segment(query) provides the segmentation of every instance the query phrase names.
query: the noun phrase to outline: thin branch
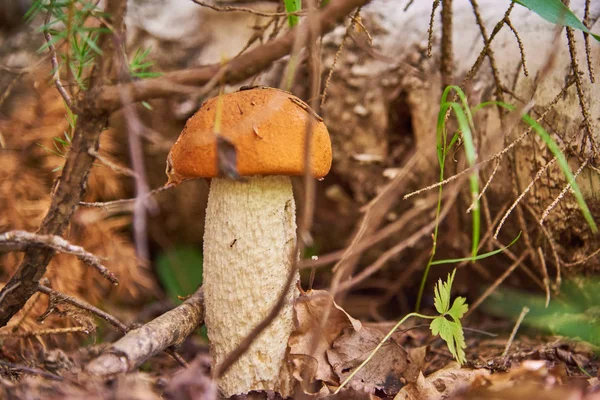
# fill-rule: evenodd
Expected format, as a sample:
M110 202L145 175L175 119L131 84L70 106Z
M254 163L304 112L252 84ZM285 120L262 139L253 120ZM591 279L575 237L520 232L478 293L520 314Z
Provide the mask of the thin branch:
M73 109L73 103L69 95L65 89L61 81L60 76L60 70L58 61L57 54L55 47L52 42L52 38L47 28L44 32L44 37L48 47L51 58L51 62L53 74L53 79L56 87L59 93L65 102L69 109ZM51 0L49 8L44 21L44 25L47 26L49 23L51 14L50 10L53 6L54 0Z
M113 162L105 157L100 155L98 151L94 149L91 149L87 152L94 157L100 162L115 172L130 177L137 178L136 172L126 167L121 166Z
M330 69L327 77L325 81L324 87L321 99L320 107L322 108L325 104L328 93L328 88L334 72L338 61L343 51L346 42L349 36L351 31L354 27L356 23L356 17L360 14L361 6L355 11L354 18L352 18L350 23L347 27L344 35L336 53L334 57L332 65Z
M128 199L121 199L112 201L104 202L79 202L79 206L84 207L100 208L109 209L115 207L121 207L131 205L135 203L139 198L130 198ZM144 199L154 196L169 189L175 188L175 184L169 184L150 191L146 193ZM126 211L125 209L122 211Z
M24 339L25 338L37 337L53 335L66 335L76 333L83 333L87 335L90 333L88 328L81 326L73 326L75 327L57 328L52 328L34 331L10 332L0 332L0 337L11 337Z
M135 102L157 97L165 97L181 94L178 90L174 89L173 85L203 85L213 78L223 66L221 62L211 65L168 73L160 77L134 82L130 84L105 87L100 90L95 97L97 110L111 111L121 107L120 90L131 89L132 102ZM289 54L293 47L297 34L307 28L305 21L286 34L231 60L226 64L227 70L223 80L226 85L242 81L269 67L273 62ZM315 20L322 34L331 31L337 23L356 8L369 2L371 0L331 0L327 7L317 13Z
M501 356L502 357L506 357L511 346L515 338L519 328L526 315L529 313L530 309L527 307L523 307L523 308L514 326L510 336L507 342L504 350Z
M227 6L219 6L200 0L190 0L194 3L207 8L220 12L243 12L248 13L259 16L266 17L284 17L296 15L297 16L303 16L307 14L307 10L303 10L292 12L264 12L256 10L251 8L245 7L238 7L226 5Z
M505 21L506 25L510 28L516 38L520 53L521 57L523 72L526 77L530 75L529 74L526 64L526 59L524 47L522 41L518 32L511 22L510 18L506 18Z
M497 228L494 234L494 238L497 239L500 231L506 220L511 213L514 209L521 201L533 186L537 180L539 180L543 174L557 159L554 157L547 163L537 171L536 175L511 206L504 215Z
M440 1L441 0L434 0L432 6L432 10L430 16L429 26L428 31L428 36L427 57L429 57L429 59L432 55L433 39L433 29L436 9L439 7Z
M94 306L76 298L62 293L52 289L44 285L40 284L38 287L38 291L42 293L66 303L70 304L78 308L86 311L98 317L113 326L118 330L125 333L129 330L127 326L116 318Z
M549 304L551 295L550 292L550 282L548 272L544 255L541 247L538 247L537 251L540 261L540 263L542 271L543 281L545 288L546 298L545 307L547 308Z
M584 153L586 140L589 140L593 156L597 155L597 149L593 133L594 132L591 123L591 118L588 105L583 90L583 85L581 81L581 76L582 74L579 68L577 52L573 28L566 27L568 45L571 61L571 65L573 72L581 113L583 117L583 123L585 130L585 134L581 144L581 154Z
M98 257L84 249L83 247L71 244L60 236L50 235L40 235L18 230L14 230L0 234L0 249L7 251L25 251L31 247L46 247L64 253L74 255L86 264L94 268L105 278L114 284L119 284L116 276L106 268Z
M592 60L590 40L589 37L591 36L586 32L583 33L584 38L585 50L588 69L589 78L591 83L595 83L595 77ZM590 19L590 6L591 0L586 0L585 5L584 17L582 22L587 28L591 28Z
M571 187L570 181L563 189L559 194L553 201L544 211L539 221L539 224L542 225L547 217L548 217L550 213L556 206L564 196ZM574 179L576 179L583 170L588 163L590 159L586 159L579 168L574 174Z
M0 364L3 368L7 368L14 371L23 373L35 375L48 379L58 381L63 381L62 377L57 375L37 368L33 368L12 363L0 360Z
M144 325L139 328L130 330L127 334L113 344L101 355L89 363L86 368L87 372L97 375L108 375L129 372L159 352L182 343L202 322L204 318L203 297L203 290L200 288L180 305Z

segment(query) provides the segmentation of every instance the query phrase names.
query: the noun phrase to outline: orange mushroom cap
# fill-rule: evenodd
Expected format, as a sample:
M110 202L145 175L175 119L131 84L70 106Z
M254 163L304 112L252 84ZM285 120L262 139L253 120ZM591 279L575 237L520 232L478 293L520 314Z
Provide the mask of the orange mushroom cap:
M310 153L310 174L317 178L325 176L330 170L332 159L331 143L328 131L322 120L306 103L289 93L282 90L264 87L259 87L223 95L206 101L201 107L187 122L181 134L169 153L167 164L167 173L170 183L178 183L185 179L204 177L208 178L217 177L219 173L217 163L217 135L214 127L218 101L222 102L220 129L220 135L235 146L237 158L237 172L242 176L265 175L304 175L304 156L306 129L309 119L313 118Z

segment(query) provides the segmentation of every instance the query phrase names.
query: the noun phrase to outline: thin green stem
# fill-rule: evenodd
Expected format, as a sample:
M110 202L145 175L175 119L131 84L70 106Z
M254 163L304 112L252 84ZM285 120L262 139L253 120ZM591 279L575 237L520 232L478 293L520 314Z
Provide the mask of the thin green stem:
M408 318L413 317L419 317L425 319L430 319L432 320L436 318L435 316L427 316L415 312L408 314L397 323L386 335L369 355L350 375L346 378L336 390L333 394L338 394L341 389L368 363L374 356L377 352L393 334Z

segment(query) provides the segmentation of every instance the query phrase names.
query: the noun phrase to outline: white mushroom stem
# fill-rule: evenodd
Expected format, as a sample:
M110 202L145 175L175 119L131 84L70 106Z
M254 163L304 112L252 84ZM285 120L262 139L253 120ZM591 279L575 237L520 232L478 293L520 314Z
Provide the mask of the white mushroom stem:
M204 272L205 318L213 361L213 365L219 365L231 351L235 349L251 330L265 318L279 297L293 264L296 238L295 206L290 178L285 176L269 176L265 177L252 177L243 182L217 178L211 181L204 234ZM269 327L253 342L249 349L226 373L219 382L220 390L228 397L254 390L270 390L278 392L284 397L292 395L291 375L286 359L288 339L293 329L293 300L299 295L295 284L287 295L286 304L282 311Z

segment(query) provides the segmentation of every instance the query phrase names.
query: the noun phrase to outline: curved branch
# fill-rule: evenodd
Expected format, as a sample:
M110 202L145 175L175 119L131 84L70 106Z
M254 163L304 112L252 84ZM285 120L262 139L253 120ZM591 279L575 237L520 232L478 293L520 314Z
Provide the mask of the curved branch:
M265 69L275 61L290 53L294 45L296 34L300 30L309 28L305 22L286 34L260 47L256 48L233 59L223 66L221 63L213 64L201 67L171 72L157 78L140 81L129 84L111 86L101 89L96 97L96 108L111 111L121 107L120 91L129 89L134 102L160 97L166 97L181 94L180 88L191 85L201 86L209 82L211 78L224 69L224 83L230 84L242 81ZM337 22L348 15L352 10L369 2L371 0L332 0L328 6L318 13L315 19L321 32L326 33L333 29Z

